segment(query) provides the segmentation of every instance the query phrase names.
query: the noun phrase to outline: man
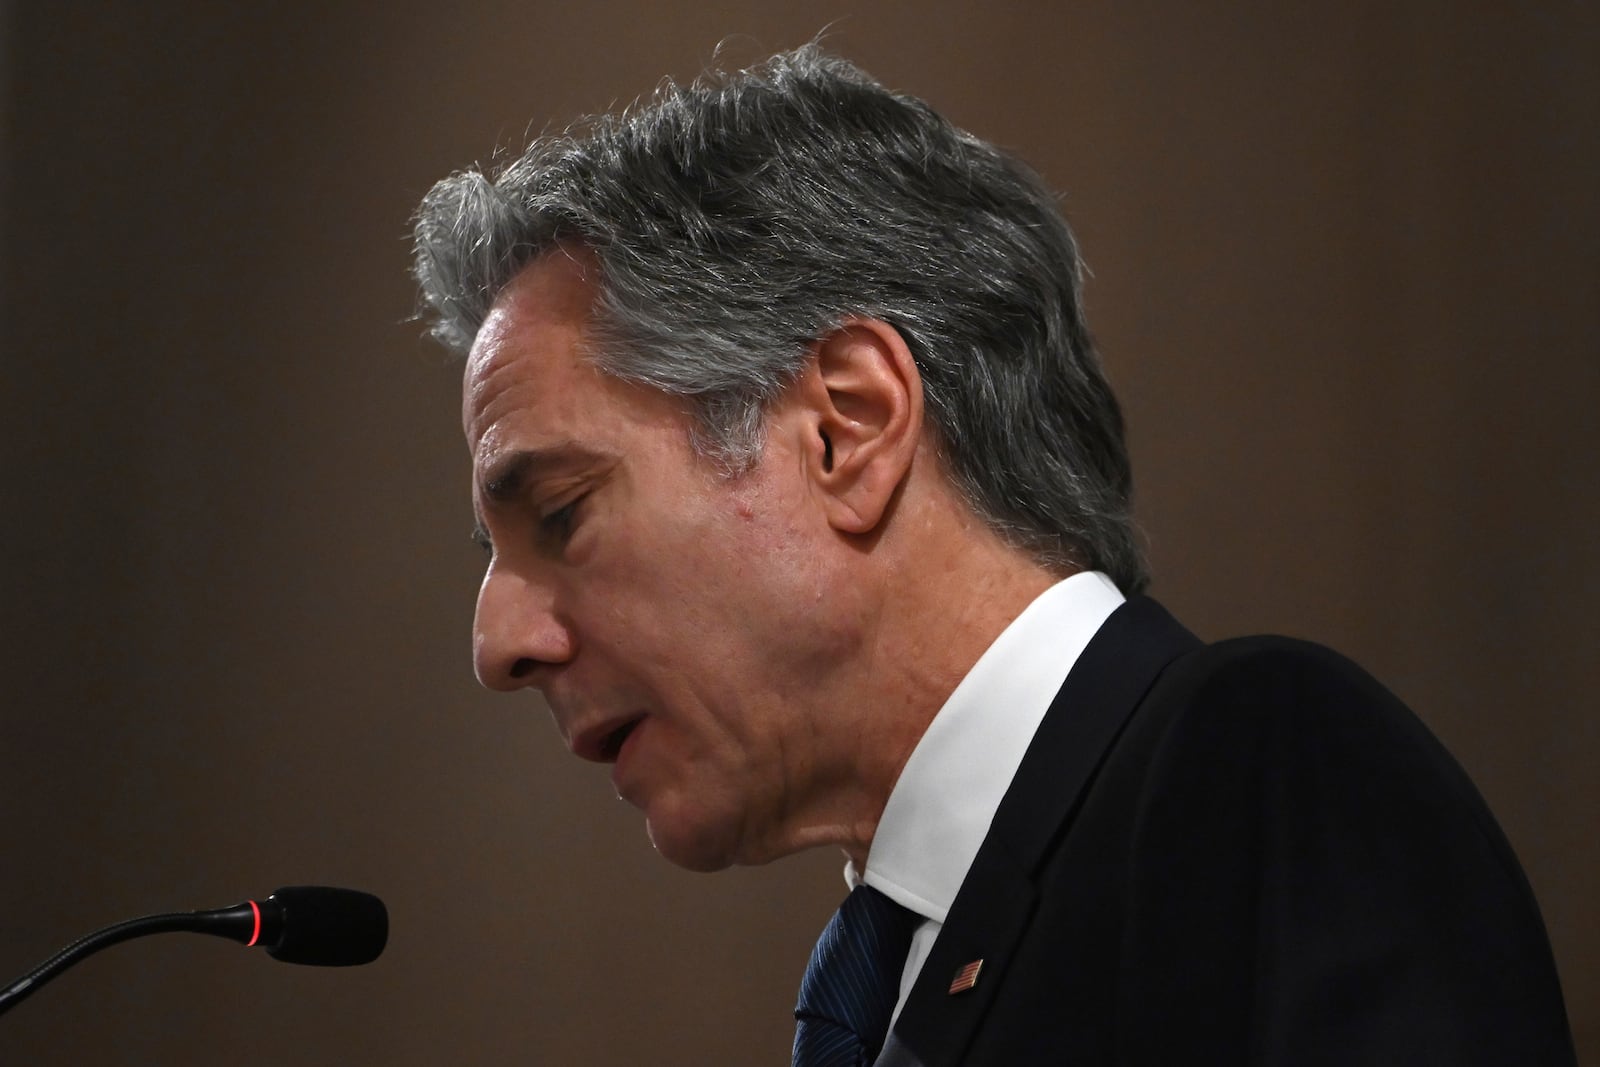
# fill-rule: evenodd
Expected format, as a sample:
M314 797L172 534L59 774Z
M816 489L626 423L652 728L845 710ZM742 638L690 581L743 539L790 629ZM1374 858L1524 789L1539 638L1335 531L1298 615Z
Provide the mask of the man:
M437 337L467 356L463 409L481 537L491 554L474 625L477 674L488 687L542 692L572 752L605 764L666 858L697 871L765 861L817 844L842 847L855 890L819 944L801 994L795 1063L886 1063L1573 1063L1570 1039L1545 933L1516 861L1471 785L1411 714L1351 664L1318 647L1264 637L1205 647L1145 597L1120 417L1082 320L1077 249L1049 191L1020 163L810 47L723 80L663 90L651 104L535 144L492 177L470 170L439 183L418 212L416 270Z

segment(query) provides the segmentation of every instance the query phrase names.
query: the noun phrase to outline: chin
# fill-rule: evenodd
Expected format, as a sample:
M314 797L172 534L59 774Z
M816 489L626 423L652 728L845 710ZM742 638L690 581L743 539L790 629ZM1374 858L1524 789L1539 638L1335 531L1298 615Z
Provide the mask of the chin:
M660 855L675 865L694 872L709 873L725 869L737 863L736 835L729 827L687 817L680 811L668 815L646 814L646 828L653 845Z

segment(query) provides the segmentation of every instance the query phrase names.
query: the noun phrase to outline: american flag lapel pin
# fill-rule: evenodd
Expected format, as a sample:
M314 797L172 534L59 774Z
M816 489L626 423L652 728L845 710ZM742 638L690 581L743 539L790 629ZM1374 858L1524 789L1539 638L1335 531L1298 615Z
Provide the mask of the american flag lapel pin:
M984 961L980 959L967 963L958 970L948 989L948 995L954 995L968 991L976 985L981 968Z

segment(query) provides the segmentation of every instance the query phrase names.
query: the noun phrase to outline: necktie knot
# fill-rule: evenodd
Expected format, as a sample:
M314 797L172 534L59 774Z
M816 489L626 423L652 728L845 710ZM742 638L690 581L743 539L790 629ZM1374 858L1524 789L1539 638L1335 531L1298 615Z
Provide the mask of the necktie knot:
M792 1067L861 1067L875 1059L886 1037L913 931L921 921L920 917L867 885L859 885L850 893L817 942L803 980L795 1013L797 1021Z

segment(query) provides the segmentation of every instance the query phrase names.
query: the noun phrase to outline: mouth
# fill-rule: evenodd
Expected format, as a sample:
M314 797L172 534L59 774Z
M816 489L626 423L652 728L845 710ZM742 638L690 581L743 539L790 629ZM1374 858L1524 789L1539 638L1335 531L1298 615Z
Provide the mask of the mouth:
M609 763L616 761L627 738L639 724L643 720L643 715L622 724L605 736L601 744L601 756L603 761Z
M581 758L592 762L605 763L616 763L625 741L644 719L646 715L638 714L622 720L612 720L584 731L573 740L572 751Z

